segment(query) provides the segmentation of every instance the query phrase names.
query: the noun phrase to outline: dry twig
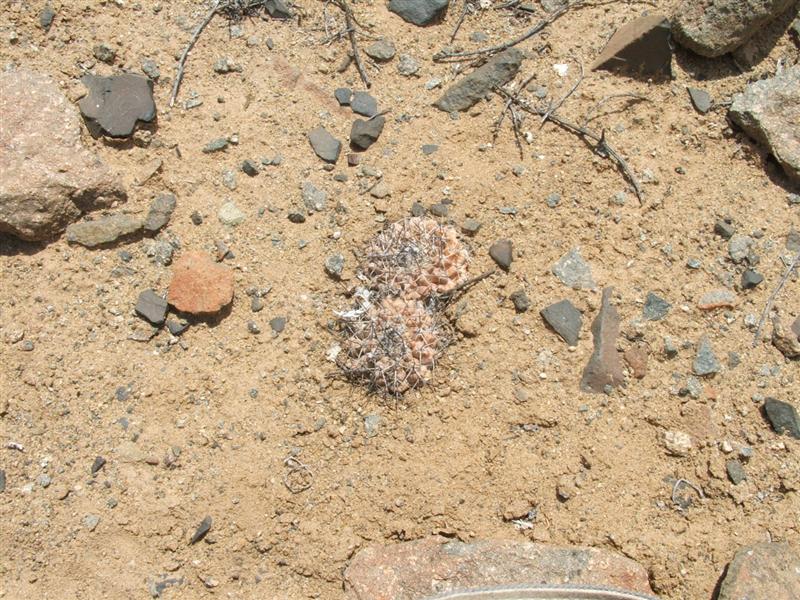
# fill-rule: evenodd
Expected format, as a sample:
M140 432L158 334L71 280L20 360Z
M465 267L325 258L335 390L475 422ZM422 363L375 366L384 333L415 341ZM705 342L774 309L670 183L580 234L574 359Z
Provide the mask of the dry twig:
M220 0L215 0L214 4L203 20L195 30L190 40L180 58L170 98L169 105L171 108L173 106L177 96L179 88L183 78L185 68L185 64L189 54L203 31L213 18L221 9Z
M800 250L790 263L777 285L769 297L759 320L752 344L753 347L757 346L762 334L763 327L776 298L787 282L791 275L794 269L800 265Z
M578 62L580 71L579 76L574 84L566 94L559 100L555 104L551 104L541 119L541 126L543 126L553 113L562 106L567 99L575 92L582 82L584 78L584 68L582 62Z
M361 79L367 89L371 88L371 82L368 76L361 57L356 37L356 28L357 22L347 1L348 0L334 0L335 4L343 11L345 19L345 29L351 45L352 56Z

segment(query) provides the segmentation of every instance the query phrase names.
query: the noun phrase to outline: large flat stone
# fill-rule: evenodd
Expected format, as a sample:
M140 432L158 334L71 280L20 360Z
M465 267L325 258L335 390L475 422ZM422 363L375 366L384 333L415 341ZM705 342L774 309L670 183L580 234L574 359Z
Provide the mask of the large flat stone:
M581 382L581 389L588 392L601 393L606 392L606 386L613 388L624 384L624 374L621 354L616 347L616 341L619 334L620 324L618 313L616 309L611 303L611 297L613 289L609 287L603 290L601 308L591 326L594 342L594 350L591 357L584 370Z
M78 219L83 212L104 207L126 199L126 193L120 181L98 157L84 148L80 138L80 119L78 113L51 78L21 70L0 73L0 195L0 232L9 233L26 240L47 240L59 234L70 223Z
M521 65L524 55L519 49L511 48L491 58L487 63L461 79L450 87L433 105L439 109L448 113L467 110L486 96L494 87L503 85L515 77Z
M345 572L347 598L351 600L420 600L444 593L501 586L520 586L545 583L611 587L651 595L646 569L630 559L608 551L594 548L554 546L524 542L496 540L465 543L435 537L385 546L371 546L358 553ZM515 598L492 594L485 598Z
M206 316L216 314L232 302L234 293L234 278L231 270L211 260L209 256L202 252L193 251L183 254L175 263L173 269L173 276L169 286L167 302L179 311L200 316Z
M745 131L748 135L761 144L772 154L790 179L800 183L800 66L785 68L774 77L749 84L744 92L734 96L729 112L731 119Z
M672 50L670 40L670 24L665 16L656 14L640 17L623 25L612 37L606 46L592 65L591 70L599 69L624 72L628 74L649 77L667 77L671 75L671 66Z
M114 243L141 230L143 226L143 220L136 216L119 213L92 220L73 224L66 228L66 238L68 242L75 243L91 248Z
M419 26L427 25L441 18L446 10L450 0L390 0L389 5L389 10L397 14L406 21Z
M800 596L800 554L797 547L786 543L771 542L758 544L740 549L728 567L718 595L718 600L797 600Z
M149 78L127 73L107 77L86 74L82 79L90 93L79 101L79 108L87 122L87 126L94 135L101 133L113 137L127 137L132 134L139 121L150 122L155 119L156 109L153 97L153 83Z

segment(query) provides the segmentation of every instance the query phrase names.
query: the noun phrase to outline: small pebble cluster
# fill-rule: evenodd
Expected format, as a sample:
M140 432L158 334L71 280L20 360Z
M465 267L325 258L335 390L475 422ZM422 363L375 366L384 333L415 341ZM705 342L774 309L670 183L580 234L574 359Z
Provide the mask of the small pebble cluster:
M393 395L398 395L429 382L436 362L450 340L448 323L443 315L444 299L466 281L469 256L455 229L424 217L409 217L392 224L374 238L366 248L365 259L359 277L364 284L355 292L356 303L350 310L337 313L339 330L342 338L337 363L348 378L365 383L373 390Z

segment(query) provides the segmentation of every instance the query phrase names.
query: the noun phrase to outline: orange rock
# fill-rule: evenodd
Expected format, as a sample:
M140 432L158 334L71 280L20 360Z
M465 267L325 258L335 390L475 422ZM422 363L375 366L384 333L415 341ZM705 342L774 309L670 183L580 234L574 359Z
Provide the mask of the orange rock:
M633 376L637 379L643 379L647 372L649 353L649 348L647 344L640 342L628 348L624 353L624 358L631 369Z
M175 263L173 269L173 278L169 285L168 302L179 311L196 315L210 315L218 312L233 301L234 285L233 274L228 268L216 263L203 252L189 252L182 255Z

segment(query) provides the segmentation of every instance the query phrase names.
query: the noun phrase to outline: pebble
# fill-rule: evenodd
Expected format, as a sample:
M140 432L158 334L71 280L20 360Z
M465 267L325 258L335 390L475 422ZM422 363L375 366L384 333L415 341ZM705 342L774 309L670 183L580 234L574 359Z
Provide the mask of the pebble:
M206 254L202 252L194 251L185 253L178 259L173 267L173 276L169 285L168 302L179 311L197 315L209 315L217 313L232 302L234 293L234 278L231 270L215 262Z
M396 49L393 43L389 40L382 39L374 42L364 48L364 52L370 57L379 62L386 62L392 59L396 53Z
M391 195L391 192L388 186L385 182L381 181L370 190L370 194L373 198L380 199L386 198L386 197Z
M243 67L237 64L231 59L227 57L222 57L216 61L213 67L214 72L221 74L226 74L234 72L243 72Z
M289 221L295 224L300 224L306 222L306 215L302 212L293 211L288 213L288 217L287 217Z
M579 248L573 248L559 259L552 267L553 274L564 284L574 289L594 289L597 287L593 278L590 265L585 261L581 255Z
M708 292L703 295L698 302L698 307L702 310L711 310L721 308L733 308L736 304L737 298L735 294L729 290L725 289L717 289Z
M167 319L165 324L170 334L174 336L179 336L189 327L189 323L185 320Z
M123 213L118 213L93 220L72 224L67 227L65 239L71 243L76 243L91 248L113 243L137 232L142 228L143 222L141 218Z
M365 434L367 438L371 438L377 436L381 419L380 415L372 414L368 415L364 418Z
M91 474L94 475L103 468L106 463L106 459L101 456L97 456L94 460L91 467Z
M361 150L366 150L377 141L383 130L385 123L385 117L381 116L367 120L357 119L353 122L351 129L350 136L351 145Z
M34 345L32 341L28 340L25 340L21 342L20 346L20 350L24 351L25 352L30 352L34 350Z
M88 514L82 520L83 524L90 532L95 530L98 525L100 521L100 516L92 514Z
M5 470L0 469L0 493L4 493L6 486L6 474Z
M261 329L255 321L248 321L247 324L247 328L249 333L256 335L261 333Z
M175 196L170 193L163 193L156 196L151 204L143 225L144 230L153 233L158 231L168 223L176 207L177 202Z
M197 211L193 211L190 216L190 219L195 226L200 226L203 222L203 218L201 214Z
M496 264L504 270L508 271L513 261L513 244L511 240L507 239L501 239L492 244L489 249L489 254Z
M664 336L663 341L664 353L667 358L674 358L678 353L678 348L672 338L668 336Z
M704 114L708 113L713 104L710 94L704 90L692 87L687 88L692 104L699 113Z
M755 242L755 241L752 237L740 234L735 234L729 238L728 248L729 256L736 264L740 263L746 259L750 253L751 248Z
M45 489L50 486L52 482L52 478L48 474L44 473L38 476L36 481L38 485Z
M761 274L751 269L747 269L742 273L741 282L741 288L747 290L754 288L763 282L764 278Z
M461 226L462 231L467 235L474 236L479 231L481 227L481 223L474 219L470 218L466 218L463 222ZM413 209L414 207L412 205L412 214L414 213ZM420 215L413 215L416 216L422 216Z
M742 464L738 460L732 459L727 461L726 462L726 469L729 479L734 485L738 485L747 478Z
M334 92L334 96L340 106L349 106L353 94L351 89L343 87L341 88L337 88Z
M687 261L686 266L691 269L695 270L699 269L703 266L702 265L701 261L695 258L689 258Z
M135 306L135 312L142 317L154 325L158 326L164 323L168 307L166 299L159 295L150 288L140 293Z
M189 544L191 545L196 543L203 539L208 533L212 527L213 521L212 517L206 516L200 523L197 527L194 533L190 539Z
M435 203L430 206L430 213L437 217L443 218L447 216L449 212L449 205L441 202L439 203Z
M674 456L681 457L688 456L693 447L693 443L691 437L685 432L677 430L669 430L664 432L663 441L665 447L668 453Z
M258 296L252 296L250 305L251 307L251 311L255 313L260 312L264 307L264 303L262 299Z
M217 138L210 141L205 145L202 151L204 153L213 153L225 150L229 145L229 139L222 137L224 138Z
M720 219L715 222L714 229L715 234L727 240L731 238L736 232L736 228L730 220L724 219Z
M350 105L353 112L364 116L371 117L375 116L378 112L377 100L367 92L362 91L358 91L353 94Z
M672 305L665 300L652 292L648 292L643 309L643 315L645 319L652 321L657 321L663 319L668 313Z
M328 256L325 261L325 270L328 275L337 280L341 279L345 261L344 257L340 254L333 254L335 255Z
M325 209L327 201L327 193L324 191L317 188L314 184L309 181L303 181L301 188L301 195L303 203L309 213L320 212Z
M396 68L398 73L402 76L410 77L416 75L420 68L418 61L413 57L407 54L401 54Z
M780 435L786 433L795 438L800 440L800 418L795 408L790 404L769 396L764 403L764 414L775 432Z
M707 336L703 336L699 342L697 352L693 364L693 373L699 376L707 376L715 374L721 371L722 367L714 352L713 348Z
M509 296L514 306L516 311L519 313L525 312L529 310L531 306L531 302L524 290L519 290L514 292Z
M312 130L308 135L309 142L317 156L324 161L330 163L336 163L340 154L342 146L341 142L332 136L325 128L320 126Z
M158 80L160 77L160 71L158 65L154 60L150 59L144 59L141 64L141 68L142 72L146 75L152 80Z
M550 327L570 346L577 346L580 332L582 325L582 313L567 299L565 299L541 309L540 314Z
M42 29L46 32L48 32L51 26L56 15L56 13L53 9L49 3L44 6L39 15L39 24Z
M287 318L280 316L272 319L269 322L271 329L277 334L283 332L287 323Z
M240 210L234 202L227 202L221 206L218 212L218 218L222 224L233 227L242 223L246 217L245 213Z
M549 208L556 208L560 204L561 200L561 196L557 193L550 193L546 199L546 203Z
M438 150L439 146L435 144L425 144L421 146L422 153L427 156L432 154L436 152Z
M258 163L251 159L247 159L242 162L241 169L247 176L254 177L258 175L259 171Z
M112 64L116 59L116 51L105 43L101 43L94 46L93 49L93 54L96 59L107 64Z

